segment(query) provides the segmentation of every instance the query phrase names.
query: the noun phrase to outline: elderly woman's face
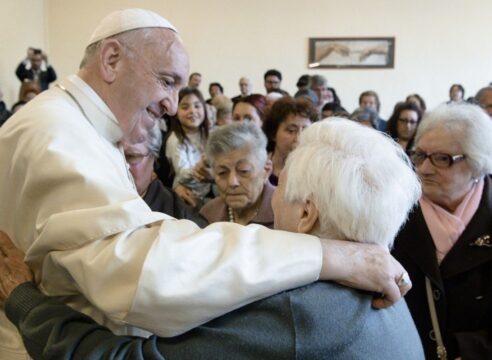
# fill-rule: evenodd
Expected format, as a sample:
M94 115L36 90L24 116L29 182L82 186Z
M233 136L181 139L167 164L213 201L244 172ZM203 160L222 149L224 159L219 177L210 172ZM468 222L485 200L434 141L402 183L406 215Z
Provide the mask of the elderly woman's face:
M133 177L138 192L140 196L143 196L146 192L152 180L154 158L148 149L146 141L136 144L124 143L123 144L126 161L129 165L130 171Z
M420 165L416 166L417 173L421 180L423 194L433 202L451 211L454 211L466 194L471 188L473 184L473 176L471 168L466 160L456 162L448 168L439 168L432 164L428 157ZM416 151L421 151L428 154L436 153L440 153L452 155L460 155L464 152L453 134L446 130L441 128L437 128L424 133L416 145Z
M219 191L219 195L230 208L237 210L242 210L254 205L262 192L268 173L264 167L259 165L253 150L246 148L241 148L225 154L216 155L213 165L214 178Z
M260 117L255 107L248 103L242 102L238 102L234 108L233 113L233 121L248 121L253 123L261 129L262 122Z

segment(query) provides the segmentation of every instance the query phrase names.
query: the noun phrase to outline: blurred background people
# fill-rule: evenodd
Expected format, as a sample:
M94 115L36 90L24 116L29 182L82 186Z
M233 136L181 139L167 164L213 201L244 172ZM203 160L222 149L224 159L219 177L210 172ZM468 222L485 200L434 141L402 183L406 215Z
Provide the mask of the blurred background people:
M202 76L201 74L197 72L194 72L189 75L188 83L188 87L198 89L200 86L202 80Z
M33 81L29 80L26 80L22 82L19 92L19 101L29 102L31 100L41 92L41 90L38 85L38 84Z
M48 62L48 55L40 49L29 47L27 51L27 56L18 66L16 70L16 75L21 82L29 80L35 83L41 91L48 89L50 83L54 82L57 78L55 70Z
M490 138L492 131L492 120L477 106L464 104L444 105L427 113L418 128L415 142L416 146L411 156L422 185L423 194L416 209L411 213L408 221L397 236L393 253L409 273L414 288L405 297L422 340L427 359L437 359L436 349L439 344L436 340L436 333L440 331L448 359L492 359L491 325L492 321L492 243L491 239L492 229L492 145ZM437 322L433 325L429 309L435 307Z
M252 122L261 129L265 117L266 107L267 105L265 96L258 94L253 94L243 98L242 98L233 105L233 114L232 112L233 121L245 121Z
M407 102L411 102L417 105L420 109L423 115L425 113L426 109L426 105L425 101L419 94L415 93L414 93L407 96L405 101Z
M475 97L475 99L478 105L483 108L492 119L492 87L488 85L488 87L481 88L477 93Z
M376 92L372 90L368 90L361 93L359 97L359 107L362 108L369 109L376 112L378 115L378 119L376 129L381 131L385 131L386 127L386 121L379 116L380 109L381 105L379 97Z
M387 123L386 131L408 154L413 147L414 139L417 129L422 117L422 113L419 107L415 103L409 102L405 102L396 105L393 113Z
M465 97L465 91L464 87L460 84L454 84L450 87L449 94L449 99L448 103L456 103L463 102Z
M252 91L252 83L249 79L245 77L241 77L239 81L239 84L240 94L230 99L234 103L235 103L240 100L240 99L245 97L251 95Z
M267 94L275 90L277 90L284 95L286 96L290 95L286 91L281 89L282 75L280 71L273 69L269 69L271 70L266 71L264 75L264 83L265 89Z
M379 116L377 112L371 108L365 108L361 107L363 108L357 108L350 116L350 120L352 120L361 124L361 125L369 127L377 130L378 128L379 120Z
M268 159L266 148L267 140L261 129L251 122L236 122L236 123L219 128L212 132L206 147L206 157L212 169L215 182L220 196L207 202L199 212L211 223L221 221L234 222L245 225L255 222L273 229L273 211L271 205L271 199L275 187L269 183L268 178L271 171L271 163Z
M267 149L269 158L272 162L272 173L269 178L272 185L278 185L278 178L285 164L286 159L290 152L296 148L301 132L314 122L318 120L318 113L316 108L309 100L302 98L297 98L285 97L275 102L268 114L263 125L263 130L267 137L268 141Z

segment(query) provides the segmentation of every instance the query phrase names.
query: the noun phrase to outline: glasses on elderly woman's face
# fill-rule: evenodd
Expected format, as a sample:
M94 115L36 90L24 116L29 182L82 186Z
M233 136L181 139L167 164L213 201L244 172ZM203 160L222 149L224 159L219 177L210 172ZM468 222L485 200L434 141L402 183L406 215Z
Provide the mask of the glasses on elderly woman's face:
M451 167L455 163L465 159L465 155L463 154L456 155L452 155L444 153L431 153L429 154L422 151L417 150L410 152L410 157L415 166L419 166L428 158L433 165L438 168L447 168Z

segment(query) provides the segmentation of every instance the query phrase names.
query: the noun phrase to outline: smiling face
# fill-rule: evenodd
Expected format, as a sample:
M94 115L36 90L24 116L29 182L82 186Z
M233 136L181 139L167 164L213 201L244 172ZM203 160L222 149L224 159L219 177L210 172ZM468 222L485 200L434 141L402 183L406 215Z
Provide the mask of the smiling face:
M427 157L423 163L416 167L416 171L422 183L422 188L423 194L433 202L451 211L455 209L473 185L473 177L472 170L467 161L460 161L447 168L438 168L432 164ZM443 153L451 155L459 155L463 154L463 150L453 134L446 130L441 128L437 128L428 131L421 137L416 145L416 151L422 151L428 154L433 153Z
M235 210L242 210L254 206L263 190L264 184L268 175L267 169L259 165L257 160L254 156L254 150L247 148L241 148L225 154L216 155L213 165L214 178L219 191L219 195L229 207Z
M280 124L275 135L274 142L275 140L275 152L276 152L282 155L286 155L296 148L298 144L299 137L302 131L308 127L311 123L310 119L301 115L289 114L286 119L282 122Z
M177 117L185 133L192 133L198 131L200 126L203 122L205 118L205 109L203 104L197 96L193 94L191 94L183 97L179 104L177 112Z
M188 57L180 39L173 31L166 29L143 29L151 34L146 37L141 36L140 41L134 41L128 44L114 40L102 40L112 42L113 46L110 50L113 57L108 55L106 66L112 70L111 76L105 80L111 83L106 101L118 120L123 133L123 139L131 143L139 143L145 140L146 132L165 114L174 115L177 109L178 93L188 72ZM113 64L112 59L117 57L118 60ZM103 42L103 59L105 52Z

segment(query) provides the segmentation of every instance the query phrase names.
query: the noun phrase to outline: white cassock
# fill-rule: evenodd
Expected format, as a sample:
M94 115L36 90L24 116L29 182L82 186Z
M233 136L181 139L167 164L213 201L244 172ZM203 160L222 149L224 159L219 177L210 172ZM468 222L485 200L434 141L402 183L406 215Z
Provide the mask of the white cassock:
M79 77L72 75L56 87L42 93L6 122L0 131L0 226L26 254L26 259L35 272L36 280L46 294L63 296L71 306L90 315L119 334L139 334L137 327L162 336L176 335L243 305L278 292L315 281L319 275L322 259L320 242L316 237L270 230L257 225L244 226L228 223L215 223L202 230L188 220L176 220L164 214L152 212L137 193L121 148L118 144L122 134L114 115L100 97ZM0 311L0 359L26 359L19 334Z

